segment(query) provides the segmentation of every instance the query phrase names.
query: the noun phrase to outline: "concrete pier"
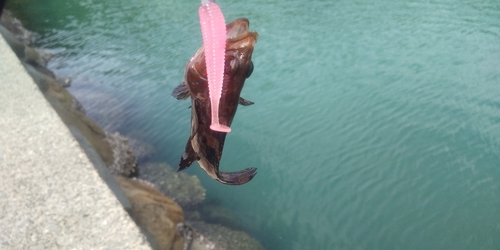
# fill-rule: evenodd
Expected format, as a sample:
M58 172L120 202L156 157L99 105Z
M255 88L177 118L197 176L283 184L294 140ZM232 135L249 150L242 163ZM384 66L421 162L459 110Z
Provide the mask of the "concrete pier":
M44 97L4 39L0 35L0 249L151 249L147 241L108 186L103 181L76 140Z

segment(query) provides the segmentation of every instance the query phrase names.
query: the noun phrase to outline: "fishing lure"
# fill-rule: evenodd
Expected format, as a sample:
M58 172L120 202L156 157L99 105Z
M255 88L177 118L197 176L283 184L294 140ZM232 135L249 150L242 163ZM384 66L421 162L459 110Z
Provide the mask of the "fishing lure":
M221 10L215 2L215 0L201 0L201 5L199 8L199 12L200 22L203 40L203 45L205 52L205 56L209 89L209 94L211 105L211 122L210 129L221 132L227 133L231 131L231 128L219 123L219 105L222 89L224 72L226 39L226 26L224 17Z

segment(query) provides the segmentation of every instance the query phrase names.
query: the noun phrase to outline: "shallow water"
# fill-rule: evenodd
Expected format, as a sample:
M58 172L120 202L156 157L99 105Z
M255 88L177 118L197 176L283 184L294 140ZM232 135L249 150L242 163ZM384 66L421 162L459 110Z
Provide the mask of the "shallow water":
M500 1L267 1L245 2L217 1L228 20L246 16L260 36L253 56L255 68L241 95L257 104L250 107L240 107L226 141L221 168L226 171L237 170L252 166L258 168L258 176L248 184L238 187L224 186L210 179L194 164L187 172L197 175L208 190L208 198L219 202L233 211L246 228L268 249L500 249L500 243ZM38 33L36 45L56 53L49 66L58 74L73 76L73 85L69 89L83 104L89 115L105 128L154 144L156 152L151 161L164 161L176 167L189 135L190 116L189 101L176 101L169 93L182 81L185 64L201 44L197 12L198 1L132 1L128 0L42 1L14 0L8 3L28 28Z

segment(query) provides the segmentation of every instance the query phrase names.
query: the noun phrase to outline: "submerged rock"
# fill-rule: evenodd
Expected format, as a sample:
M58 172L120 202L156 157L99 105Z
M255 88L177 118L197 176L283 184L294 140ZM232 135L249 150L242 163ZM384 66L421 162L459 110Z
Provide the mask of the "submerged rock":
M106 132L106 140L112 148L113 156L114 161L109 167L113 173L122 175L127 177L132 176L137 173L137 165L135 156L132 152L132 150L128 143L128 139L122 136L118 132L112 133Z
M213 205L204 205L201 209L200 215L202 220L208 223L217 224L236 230L242 230L243 228L241 224L235 219L233 213L229 210L221 206Z
M184 238L184 245L183 250L226 250L220 246L219 246L212 242L202 235L198 233L191 227L185 224L178 224L177 229L183 236Z
M151 163L140 166L138 178L146 180L154 184L161 191L168 196L173 198L180 206L186 209L194 208L205 200L206 194L206 190L201 185L199 179L195 176L191 176L182 172L178 172L168 165L164 163Z
M73 98L72 108L79 111L84 114L85 114L85 110L82 105L78 100L79 99Z
M23 44L26 45L31 45L32 41L32 32L29 31L22 26L22 24L19 19L15 18L10 11L4 9L1 16L0 17L0 25L2 25L10 31L15 37L18 40Z
M183 223L184 219L183 211L174 201L157 190L151 184L135 179L130 179L119 176L115 176L115 178L130 201L132 205L132 209L131 214L136 222L146 233L150 242L155 249L164 250L182 250L184 245L184 240L183 236L177 229L177 225Z
M200 221L193 221L184 223L190 226L184 226L182 234L191 236L191 242L188 242L189 246L188 250L217 249L225 249L229 250L233 249L244 250L264 250L264 247L255 239L245 232L236 230L233 230L226 227L214 224L210 224Z
M185 210L185 220L195 221L202 220L200 211L194 210Z
M70 86L71 86L72 81L71 77L59 76L57 76L56 79L56 81L62 85L62 86L66 88Z
M32 48L28 46L25 46L24 51L24 61L36 67L40 70L45 70L45 74L52 76L50 77L55 77L55 75L51 72L50 71L45 69L45 66L46 68L48 62L48 58L43 56L44 54L45 56L46 52L40 53L40 51Z
M129 145L132 151L136 157L137 162L139 163L144 162L152 156L155 151L153 146L152 145L142 141L136 139L130 138L129 139Z
M0 34L2 35L13 51L22 62L29 64L40 72L50 77L55 78L55 74L46 68L47 60L36 50L24 44L15 37L8 29L1 25L0 26Z
M125 135L129 140L129 144L132 149L132 152L136 155L136 159L138 164L147 163L156 151L154 146L146 141L149 141L152 136L141 128L136 128L132 130L128 130Z

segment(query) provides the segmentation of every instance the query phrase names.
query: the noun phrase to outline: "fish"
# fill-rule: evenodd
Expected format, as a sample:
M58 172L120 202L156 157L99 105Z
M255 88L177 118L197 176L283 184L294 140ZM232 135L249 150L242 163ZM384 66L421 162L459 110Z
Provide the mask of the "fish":
M211 120L211 107L204 51L203 45L188 62L185 69L184 81L172 91L172 96L179 100L191 98L191 132L183 154L180 159L178 171L181 171L191 166L192 162L197 161L201 168L212 178L223 184L232 185L242 185L252 180L257 173L257 169L252 167L236 172L223 172L219 170L219 166L227 133L210 130ZM249 31L249 20L245 18L240 18L226 25L226 44L224 74L219 109L219 120L220 124L230 127L236 112L238 105L248 106L255 103L245 99L240 96L245 80L252 74L254 66L252 60L252 54L258 38L258 32Z

